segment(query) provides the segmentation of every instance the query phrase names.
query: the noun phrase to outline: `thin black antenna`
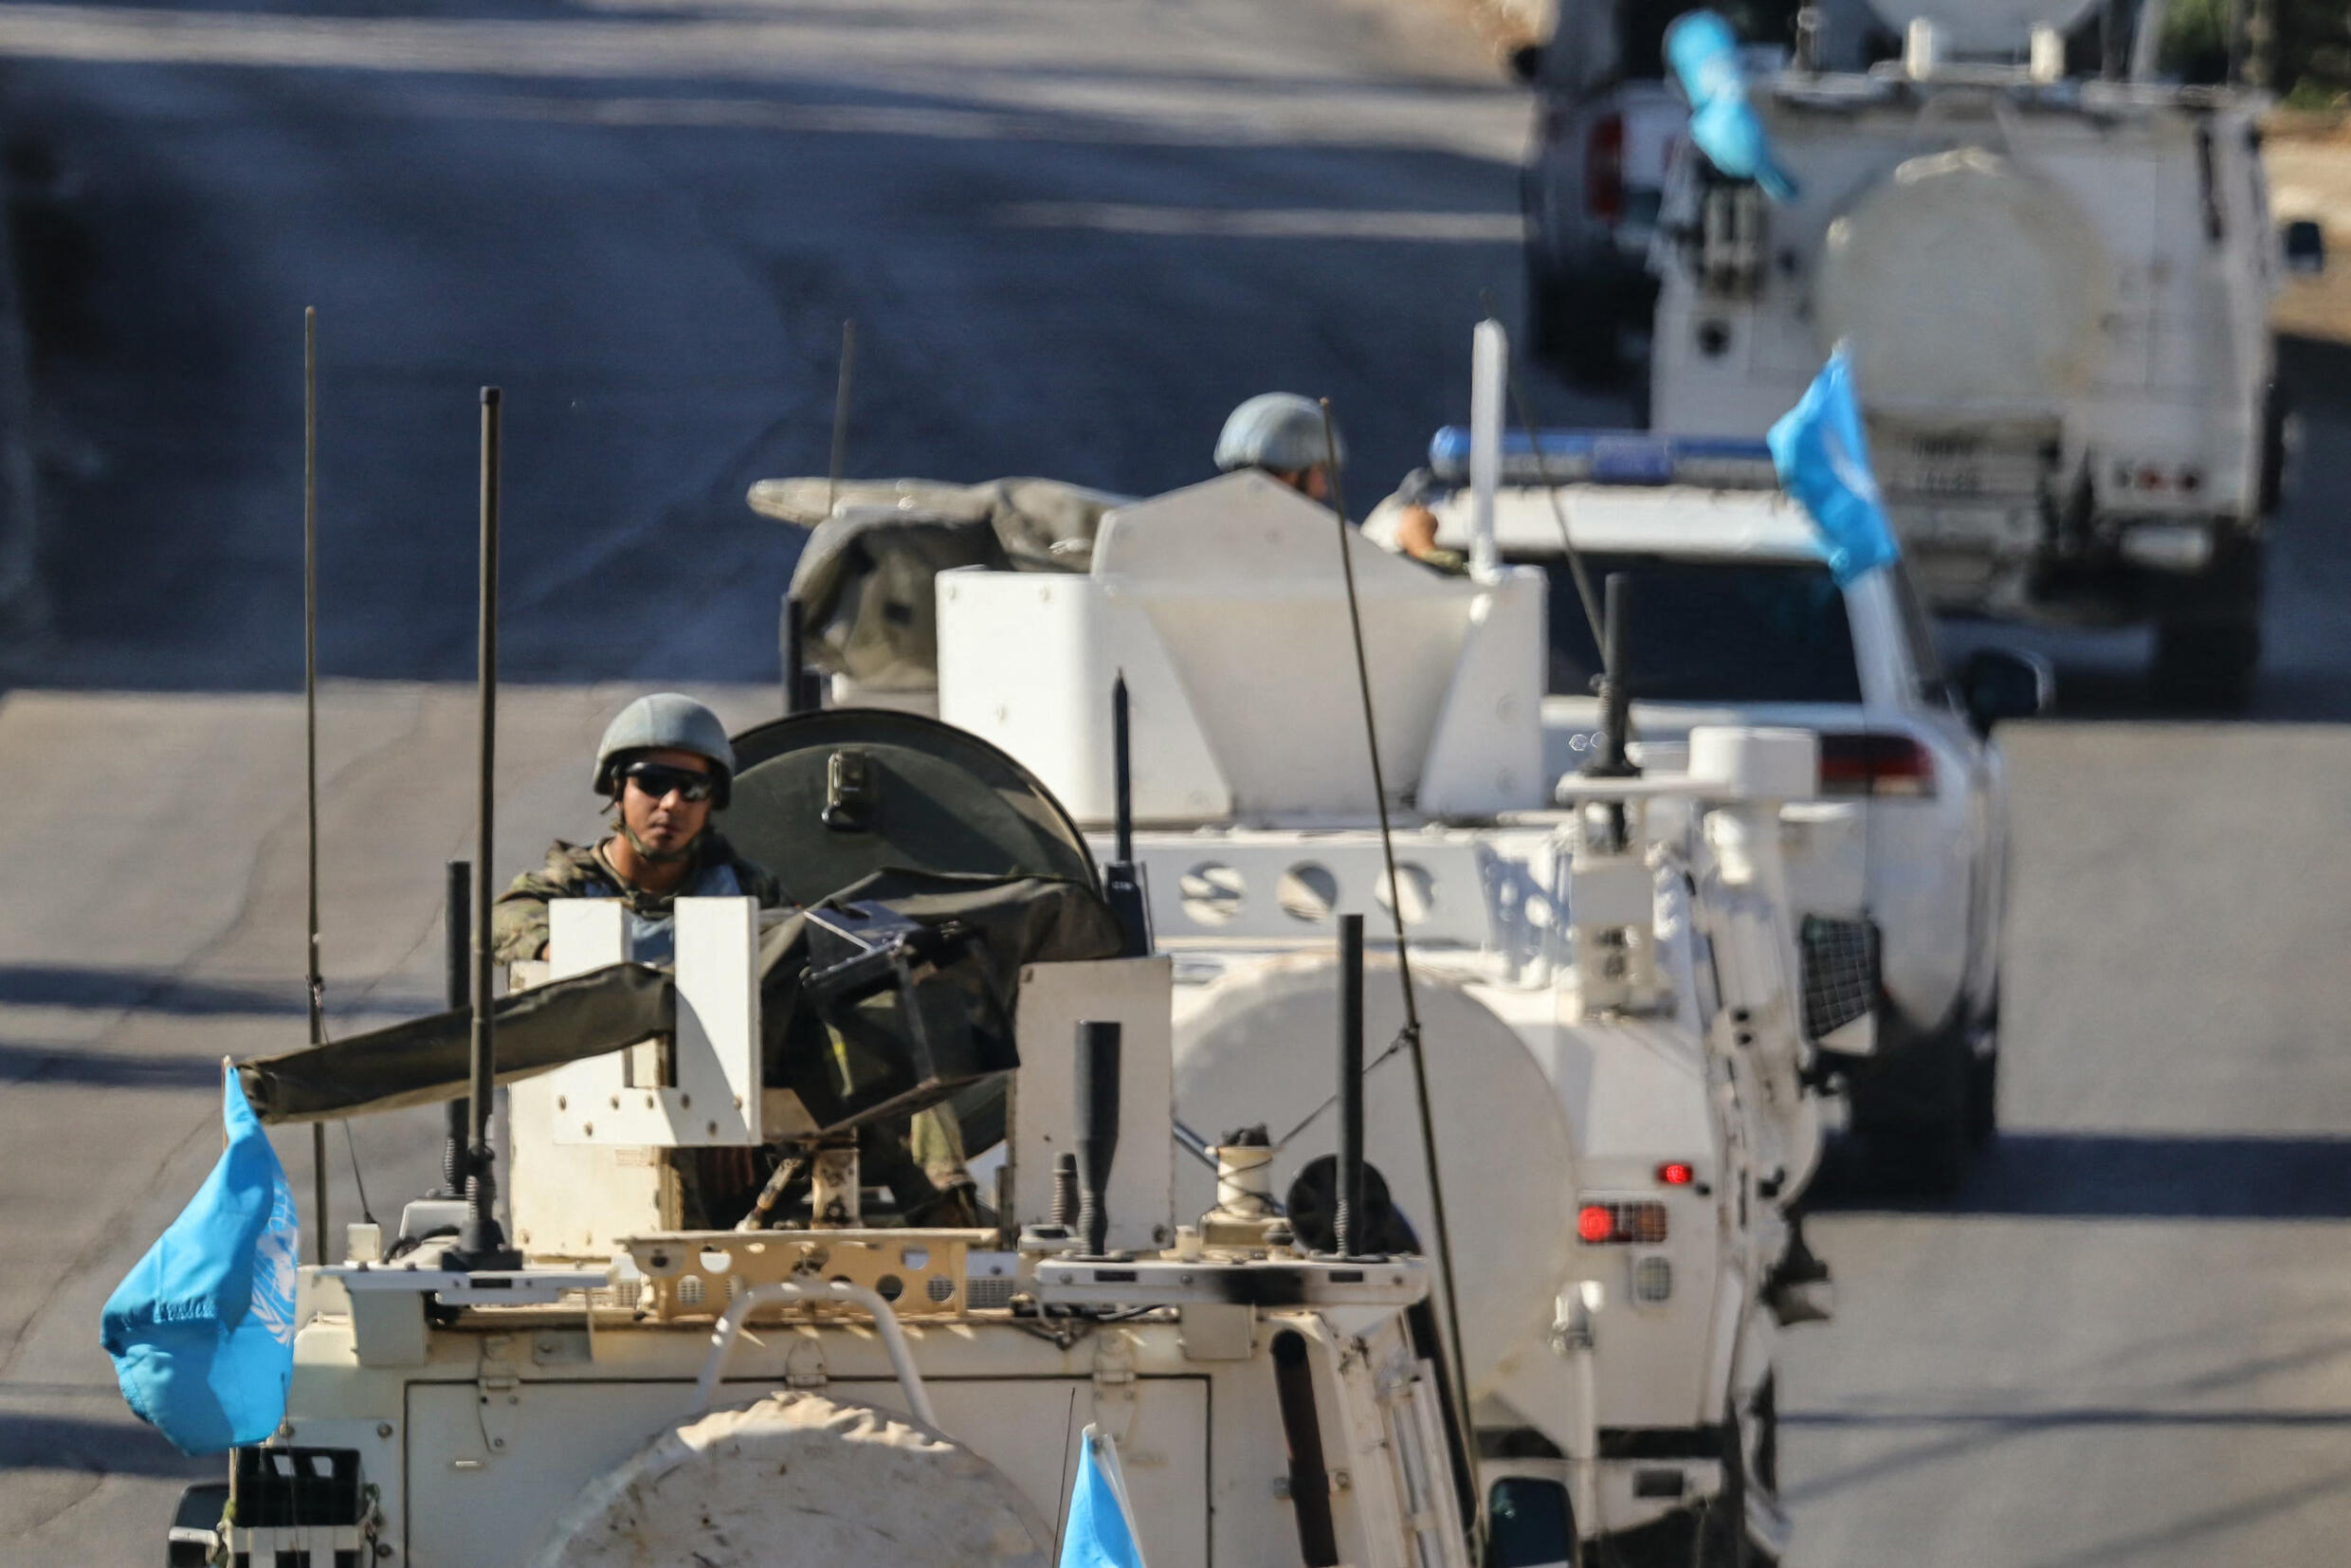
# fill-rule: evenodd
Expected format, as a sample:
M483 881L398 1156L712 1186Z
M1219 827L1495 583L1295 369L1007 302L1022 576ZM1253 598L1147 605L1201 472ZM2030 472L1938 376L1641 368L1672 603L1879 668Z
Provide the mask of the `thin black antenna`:
M1121 1027L1117 1021L1087 1021L1076 1025L1073 1102L1077 1120L1073 1143L1079 1176L1077 1226L1084 1244L1083 1256L1100 1258L1107 1255L1108 1212L1105 1196L1120 1137Z
M855 356L855 319L844 319L829 473L827 516L830 516L846 468L848 419Z
M1421 1028L1412 983L1402 912L1403 893L1397 873L1352 553L1334 420L1329 398L1320 399L1325 440L1327 471L1332 494L1384 862L1405 1019L1402 1034L1412 1067L1422 1151L1431 1192L1431 1214L1443 1289L1447 1347L1455 1373L1450 1380L1478 1515L1471 1538L1472 1560L1483 1563L1485 1509L1467 1389L1467 1368L1460 1333L1456 1284L1429 1093Z
M471 905L470 868L466 861L453 859L446 864L445 908L445 965L447 1004L451 1011L466 1010L472 1006L471 969ZM446 1103L447 1132L444 1151L442 1196L461 1199L465 1194L469 1127L469 1098L460 1097Z
M495 1018L492 993L490 887L493 860L501 393L499 388L485 386L481 392L479 676L480 709L477 851L473 873L471 1060L466 1186L467 1212L460 1234L456 1266L471 1270L519 1268L522 1259L506 1246L495 1212L495 1180L488 1128L495 1081Z
M1558 527L1569 570L1596 647L1605 649L1607 638L1601 603L1579 550L1574 543L1558 495L1558 487L1550 474L1515 356L1505 352L1504 362L1510 395L1527 440L1538 479Z
M1147 957L1153 948L1148 905L1139 869L1134 861L1131 756L1128 688L1121 669L1115 678L1112 692L1115 857L1103 867L1103 893L1121 927L1121 957Z
M1335 1154L1336 1198L1334 1203L1333 1249L1342 1259L1369 1253L1372 1242L1364 1219L1363 1103L1364 1041L1363 1004L1364 918L1358 912L1340 916L1340 989L1337 1147Z
M307 923L306 990L309 1045L323 1045L323 990L319 938L317 704L317 308L307 306L304 319L304 649ZM329 1180L324 1121L312 1122L315 1228L314 1261L322 1266L329 1262Z
M1631 689L1627 677L1628 650L1633 594L1631 574L1613 571L1605 580L1606 611L1603 648L1604 674L1601 682L1602 714L1601 745L1597 756L1585 771L1589 777L1623 777L1635 775L1641 771L1629 760Z
M1131 865L1134 861L1130 723L1130 698L1122 669L1116 676L1112 689L1114 764L1115 856L1119 863Z

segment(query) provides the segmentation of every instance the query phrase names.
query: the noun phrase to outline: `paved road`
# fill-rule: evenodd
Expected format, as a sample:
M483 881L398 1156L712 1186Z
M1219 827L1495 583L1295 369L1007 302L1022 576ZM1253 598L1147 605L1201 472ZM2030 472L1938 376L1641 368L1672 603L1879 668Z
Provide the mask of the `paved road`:
M439 862L470 847L466 694L441 684L469 671L473 388L509 389L509 669L501 873L590 820L579 757L631 682L704 683L732 718L762 712L787 540L739 505L749 480L822 465L839 317L864 330L854 467L972 478L1030 470L1144 491L1195 476L1224 408L1267 384L1333 394L1375 486L1467 400L1463 334L1481 289L1515 292L1507 220L1522 107L1441 30L1342 0L1268 9L1230 0L710 0L488 11L450 5L394 19L327 5L294 14L0 5L0 95L40 350L59 645L5 654L0 751L20 792L0 826L0 1563L145 1561L185 1462L124 1415L91 1340L98 1303L210 1162L216 1059L298 1039L301 849L296 672L299 307L325 313L326 964L338 1030L420 1008L437 995ZM1912 1213L1838 1208L1817 1225L1845 1293L1841 1318L1799 1341L1787 1370L1785 1467L1805 1565L2170 1565L2332 1560L2351 1519L2351 1061L2338 1048L2351 995L2337 829L2351 793L2351 553L2331 521L2351 499L2351 424L2322 409L2277 595L2262 724L2175 727L2146 718L2127 639L2061 639L2069 719L2016 734L2017 887L2008 988L2008 1139L1958 1205ZM435 1122L428 1113L362 1127L357 1151L382 1210L429 1178Z

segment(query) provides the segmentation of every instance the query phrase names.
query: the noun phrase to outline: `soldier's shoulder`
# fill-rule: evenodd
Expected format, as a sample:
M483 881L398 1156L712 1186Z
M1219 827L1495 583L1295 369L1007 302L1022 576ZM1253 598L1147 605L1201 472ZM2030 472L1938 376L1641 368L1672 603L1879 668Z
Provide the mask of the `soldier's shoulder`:
M558 839L552 842L540 869L519 874L511 891L538 893L572 888L605 880L594 845L581 846Z
M743 855L724 836L714 832L716 857L732 867L739 884L764 906L788 902L779 879L766 867Z

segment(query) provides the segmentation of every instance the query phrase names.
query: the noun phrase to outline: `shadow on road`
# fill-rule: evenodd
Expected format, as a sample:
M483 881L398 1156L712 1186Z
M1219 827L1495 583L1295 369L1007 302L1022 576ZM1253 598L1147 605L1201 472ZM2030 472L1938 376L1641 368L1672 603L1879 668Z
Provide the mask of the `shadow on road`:
M209 1479L220 1474L223 1461L217 1456L191 1456L178 1452L161 1434L124 1413L108 1419L38 1413L0 1413L0 1471L77 1470L99 1473Z
M1906 1201L1871 1192L1855 1148L1848 1140L1835 1143L1813 1190L1812 1206L1817 1212L1951 1213L1994 1216L2234 1220L2351 1220L2351 1138L2074 1133L2007 1131L1983 1154L1959 1194L1946 1202Z
M188 1016L244 1015L303 1015L306 1004L300 984L249 985L191 978L166 971L131 967L0 963L0 1005L92 1010L119 1010ZM355 1000L368 1012L436 1012L442 1003L434 996L372 988L360 998L338 997L330 987L329 1015L347 1012Z
M27 964L0 964L0 1004L81 1009L123 1009L193 1015L232 1014L301 1014L306 1007L300 986L257 987L188 979L165 971L120 967Z
M107 1087L193 1088L218 1084L222 1070L217 1058L210 1056L185 1058L132 1055L62 1048L0 1042L0 1084L57 1084Z

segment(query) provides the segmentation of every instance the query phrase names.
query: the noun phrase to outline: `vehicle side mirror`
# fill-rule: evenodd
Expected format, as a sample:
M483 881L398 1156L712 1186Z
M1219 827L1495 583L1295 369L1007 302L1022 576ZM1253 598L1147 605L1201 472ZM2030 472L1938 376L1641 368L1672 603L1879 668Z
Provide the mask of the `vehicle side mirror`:
M2053 700L2053 678L2048 664L2037 657L2006 648L1981 648L1968 657L1960 676L1962 703L1978 733L1987 733L2000 720L2036 717L2048 711Z
M1507 68L1512 79L1522 84L1533 84L1540 75L1543 51L1540 45L1524 44L1511 49L1506 58Z
M2302 219L2287 223L2281 229L2281 241L2286 266L2291 273L2317 274L2324 270L2326 263L2324 229L2316 220Z

